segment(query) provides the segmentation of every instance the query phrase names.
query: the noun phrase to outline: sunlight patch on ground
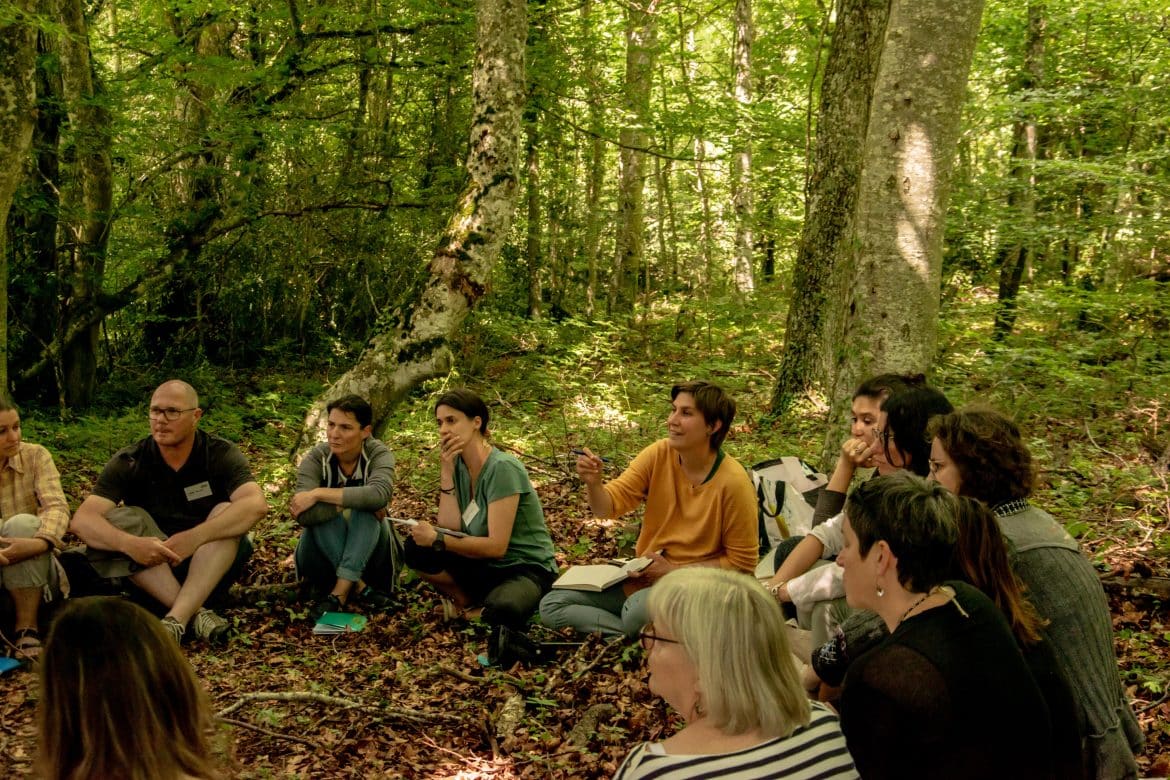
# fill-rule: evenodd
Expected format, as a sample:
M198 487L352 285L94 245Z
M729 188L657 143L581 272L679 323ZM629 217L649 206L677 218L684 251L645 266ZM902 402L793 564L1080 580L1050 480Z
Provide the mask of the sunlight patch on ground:
M623 410L606 402L591 397L589 398L578 396L571 401L570 405L574 412L584 419L590 420L596 427L605 427L613 429L629 429L635 427L637 423Z

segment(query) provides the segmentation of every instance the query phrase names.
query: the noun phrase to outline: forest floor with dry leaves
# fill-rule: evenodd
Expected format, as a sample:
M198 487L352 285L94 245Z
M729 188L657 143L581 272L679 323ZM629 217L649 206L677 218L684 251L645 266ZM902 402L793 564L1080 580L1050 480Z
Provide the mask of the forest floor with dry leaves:
M211 649L193 641L184 646L221 719L221 741L229 746L233 770L239 777L368 778L597 778L610 776L632 744L662 737L679 722L647 688L638 645L591 636L578 646L539 627L532 630L535 638L566 641L555 662L533 668L485 669L476 659L486 649L486 627L461 619L445 623L433 590L417 581L402 586L395 611L371 616L365 632L333 637L315 636L297 601L289 562L274 546L261 544L235 606L225 612L241 630L225 649ZM36 687L33 675L22 670L0 679L0 761L14 777L29 769L33 753ZM582 548L583 533L592 541L590 559L619 553L620 526L581 525L582 506L574 484L567 478L540 488L559 549ZM1152 777L1170 773L1169 701L1134 688L1129 689L1150 742L1141 760ZM1164 613L1152 597L1131 594L1112 598L1115 628L1170 639ZM402 489L392 505L396 516L426 517L430 503ZM1126 659L1127 642L1119 640L1122 668L1149 658Z
M640 646L591 638L577 644L534 625L533 638L566 642L553 663L486 670L476 659L486 649L487 629L474 621L445 622L432 589L406 577L394 611L372 616L365 632L334 637L315 636L296 595L290 556L297 532L288 515L292 451L301 414L324 389L324 377L277 371L234 376L214 372L191 378L208 398L201 427L243 444L272 509L255 530L257 552L227 615L240 631L224 649L188 642L184 650L208 690L233 775L245 778L608 778L634 744L667 736L681 722L648 690ZM957 405L976 400L991 402L1017 419L1026 431L1039 473L1035 501L1074 533L1107 582L1121 674L1148 740L1139 762L1146 777L1170 776L1170 591L1170 428L1166 423L1166 335L1132 318L1133 303L1111 315L1109 331L1085 329L1078 311L1042 309L1006 347L988 341L989 304L985 296L951 305L935 379ZM677 319L665 317L645 331L557 328L491 313L477 321L457 357L465 378L436 380L394 411L385 438L399 461L392 512L399 517L433 517L438 464L428 398L445 382L467 381L491 403L495 441L523 459L540 494L561 564L598 561L625 551L635 535L628 524L592 520L571 467L569 448L587 445L612 457L616 469L661 434L671 379L709 377L726 385L741 405L727 449L745 464L796 452L810 458L824 440L826 410L813 401L778 422L766 417L784 312L737 305L719 313L704 350L677 336ZM152 384L143 376L138 387L117 386L126 401L88 417L53 422L51 410L24 415L25 438L51 447L73 507L87 495L109 453L146 433L144 406ZM0 677L0 777L18 777L30 771L35 750L36 678L24 669Z

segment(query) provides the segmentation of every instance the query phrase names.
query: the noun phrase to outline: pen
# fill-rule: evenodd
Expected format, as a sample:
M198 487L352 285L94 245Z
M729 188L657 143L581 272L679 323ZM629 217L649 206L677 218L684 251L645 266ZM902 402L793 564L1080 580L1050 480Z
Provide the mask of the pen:
M588 454L583 450L578 448L574 448L570 450L571 454L583 456ZM611 461L608 458L599 456L594 456L599 458L602 462L608 463Z

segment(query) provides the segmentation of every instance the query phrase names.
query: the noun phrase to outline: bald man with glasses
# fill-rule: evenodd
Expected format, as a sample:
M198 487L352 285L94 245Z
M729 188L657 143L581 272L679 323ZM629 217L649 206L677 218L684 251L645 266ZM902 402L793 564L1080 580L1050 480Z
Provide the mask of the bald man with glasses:
M125 578L166 608L163 625L180 643L190 625L198 638L214 643L226 640L230 626L226 620L205 606L222 600L253 551L246 534L267 512L267 502L242 453L233 443L197 430L202 413L195 388L179 379L162 383L150 399L149 416L151 435L117 452L106 465L93 490L74 515L69 528L87 545L86 556L98 576L106 579Z

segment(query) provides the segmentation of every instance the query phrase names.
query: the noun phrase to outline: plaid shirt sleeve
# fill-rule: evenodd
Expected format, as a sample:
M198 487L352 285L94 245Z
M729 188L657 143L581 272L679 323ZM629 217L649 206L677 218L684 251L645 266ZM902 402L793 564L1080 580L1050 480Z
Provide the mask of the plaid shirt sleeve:
M36 447L29 453L34 455L29 471L32 483L31 487L36 499L37 515L40 520L40 528L34 536L48 541L59 550L63 548L62 538L68 527L70 516L68 505L61 483L59 473L48 450L42 447Z

